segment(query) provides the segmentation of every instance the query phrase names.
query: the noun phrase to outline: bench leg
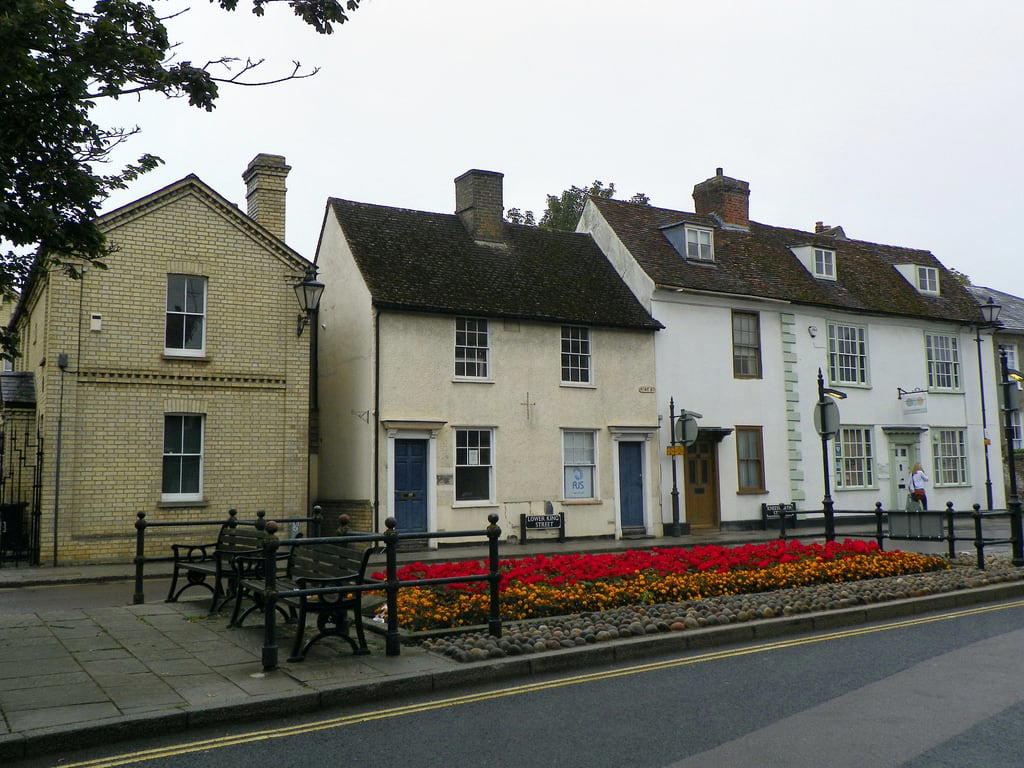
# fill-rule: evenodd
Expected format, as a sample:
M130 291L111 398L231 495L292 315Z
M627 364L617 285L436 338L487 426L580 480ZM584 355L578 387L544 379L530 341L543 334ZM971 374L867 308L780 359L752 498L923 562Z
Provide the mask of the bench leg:
M175 592L173 591L177 581L177 569L172 580L172 587L166 602L176 602L182 593L193 586L201 586L211 591L215 595L215 588L206 582L206 578L207 574L188 571L186 575L186 581L188 582Z
M179 572L177 564L175 564L169 589L167 598L166 598L165 602L177 602L177 596L175 593L177 587Z
M308 648L303 646L303 640L305 631L306 615L306 602L304 597L301 597L297 614L296 625L296 632L291 653L287 661L293 663L303 661ZM316 637L309 643L315 642Z
M352 607L353 615L353 620L358 640L358 647L353 651L357 655L368 655L370 652L367 645L362 621L360 593L357 593L357 598L355 603Z

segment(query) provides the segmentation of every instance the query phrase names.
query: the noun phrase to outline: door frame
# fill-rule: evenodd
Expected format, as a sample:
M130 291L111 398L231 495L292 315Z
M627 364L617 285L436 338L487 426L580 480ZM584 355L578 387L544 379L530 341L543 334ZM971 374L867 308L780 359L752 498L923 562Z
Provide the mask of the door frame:
M395 439L427 441L426 460L426 483L427 531L437 530L437 506L436 502L437 490L436 468L437 464L436 452L438 428L406 426L402 428L387 429L387 464L385 506L387 517L395 517L396 513L394 496L395 492ZM439 541L432 538L428 543L429 548L436 549Z
M651 437L657 432L658 427L608 427L614 447L611 452L614 501L614 530L616 539L621 539L623 535L621 509L621 495L619 479L619 452L618 443L623 442L638 442L643 443L641 450L642 495L643 499L643 526L645 535L654 535L653 529L652 462L650 456Z
M923 427L883 427L882 429L887 439L886 455L889 465L889 486L891 509L896 510L903 510L905 503L905 492L901 492L899 484L903 479L896 470L895 455L895 448L905 446L909 448L908 471L916 463L921 461L921 443L923 435L929 428Z
M724 437L733 432L733 428L699 428L697 442L707 442L712 455L714 464L710 479L710 484L714 491L715 502L710 530L721 530L722 521L721 516L722 503L720 475L721 469L721 462L719 454L719 447ZM689 454L689 447L687 453L682 456L683 465L681 469L681 499L682 515L692 532L694 524L690 519L687 509L686 501L689 485L687 478L686 462Z

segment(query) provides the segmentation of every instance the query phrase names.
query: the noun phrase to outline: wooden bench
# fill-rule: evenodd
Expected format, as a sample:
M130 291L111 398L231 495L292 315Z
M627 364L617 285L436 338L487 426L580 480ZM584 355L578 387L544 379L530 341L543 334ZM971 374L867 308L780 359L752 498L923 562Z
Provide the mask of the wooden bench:
M369 558L380 549L375 547L362 548L341 543L313 542L293 546L287 557L287 564L283 574L275 580L276 608L282 610L287 607L289 617L296 621L296 633L289 662L301 661L314 644L325 637L338 637L347 641L356 655L369 654L362 623L362 591L346 591L347 586L379 582L366 576ZM251 612L264 610L266 602L265 560L262 554L236 556L232 561L236 574L235 606L229 626L240 626ZM310 614L316 615L318 633L304 643L306 618ZM310 595L288 595L292 590L329 589L329 593ZM246 597L254 602L243 613L241 606ZM349 635L351 624L355 626L356 640Z
M231 560L238 555L262 553L262 544L268 534L252 525L236 523L232 520L221 526L216 542L201 544L172 544L173 560L173 572L166 602L176 602L182 593L191 587L200 586L210 590L212 594L210 613L214 612L226 603L234 594L235 573L231 566ZM186 582L179 589L178 582L183 574Z

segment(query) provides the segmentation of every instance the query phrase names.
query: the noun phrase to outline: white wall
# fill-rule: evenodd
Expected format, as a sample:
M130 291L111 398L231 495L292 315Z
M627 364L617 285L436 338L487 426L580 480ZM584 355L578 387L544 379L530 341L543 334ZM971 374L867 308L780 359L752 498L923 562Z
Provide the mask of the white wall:
M644 442L647 525L651 531L662 517L658 499L657 412L656 394L640 392L642 387L654 387L654 332L591 328L594 385L586 388L560 385L560 324L488 319L491 382L454 381L454 316L390 312L381 314L381 420L388 422L444 422L433 439L435 518L430 524L441 530L481 528L490 512L498 512L503 533L518 533L519 514L543 514L545 500L566 514L568 536L610 535L617 531L616 443L610 427L648 427L652 437ZM495 506L454 507L454 431L453 427L494 427ZM596 431L598 500L591 502L562 502L562 432L564 428ZM386 451L382 450L379 478L383 517L392 514ZM382 446L388 442L387 430L381 429ZM639 437L628 433L623 439Z
M355 264L349 247L334 215L330 213L326 219L317 256L319 278L325 285L319 311L318 370L321 443L318 479L319 498L337 500L372 500L374 474L373 469L374 402L373 313L369 292Z

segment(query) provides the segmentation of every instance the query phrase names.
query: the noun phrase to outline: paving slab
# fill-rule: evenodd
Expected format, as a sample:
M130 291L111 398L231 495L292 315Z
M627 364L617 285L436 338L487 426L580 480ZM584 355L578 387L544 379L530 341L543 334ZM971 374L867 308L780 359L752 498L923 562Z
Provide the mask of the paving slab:
M5 715L12 732L32 730L75 723L92 723L98 720L121 716L119 710L111 702L103 702L45 708L37 708L21 711L5 711Z

